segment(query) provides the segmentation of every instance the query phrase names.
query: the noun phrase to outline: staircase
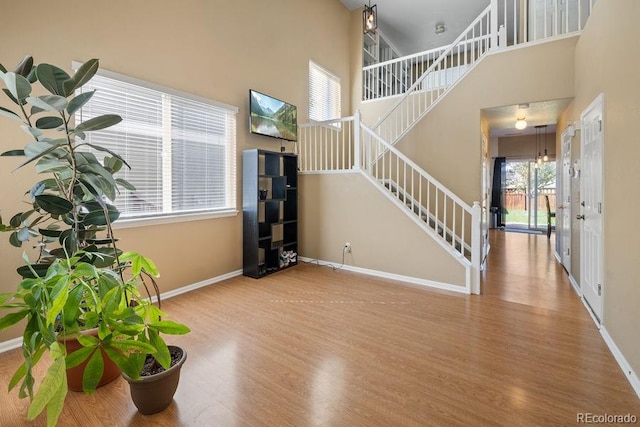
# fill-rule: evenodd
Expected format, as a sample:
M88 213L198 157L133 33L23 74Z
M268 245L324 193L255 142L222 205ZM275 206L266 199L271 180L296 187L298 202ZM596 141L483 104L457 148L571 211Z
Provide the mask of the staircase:
M466 269L465 291L469 293L478 293L481 264L484 255L481 242L481 208L477 201L470 206L396 148L395 144L418 122L469 72L489 53L504 48L581 30L591 9L595 0L553 0L555 7L547 9L548 0L529 3L533 9L528 11L521 10L520 0L492 0L490 5L447 47L430 53L432 60L424 72L409 85L406 81L387 95L396 97L399 90L406 88L392 108L376 123L370 127L361 122L359 111L353 116L323 122L301 125L299 139L300 171L320 173L347 171L359 171L419 227ZM373 76L389 76L385 71L376 71L371 66L363 71L368 77L362 82L370 87L362 92L370 99L375 94ZM377 65L402 73L402 63L412 63L420 54ZM522 28L534 29L527 33ZM542 15L536 7L543 8Z

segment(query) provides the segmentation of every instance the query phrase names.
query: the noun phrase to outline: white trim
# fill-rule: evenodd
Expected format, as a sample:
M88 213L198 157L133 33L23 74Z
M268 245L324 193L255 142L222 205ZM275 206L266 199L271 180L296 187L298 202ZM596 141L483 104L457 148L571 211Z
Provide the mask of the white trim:
M189 285L163 293L161 293L161 299L166 300L179 295L229 279L242 275L242 270L240 269L208 279ZM17 338L11 339L6 341L0 342L0 353L2 353L21 347L23 340L21 336ZM152 301L157 303L157 298L153 296Z
M578 284L573 276L570 273L568 274L569 280L574 290L579 297L582 297L582 294L580 286Z
M531 47L544 44L546 43L558 41L575 37L575 38L579 38L583 30L578 30L580 31L576 31L555 36L544 38L539 39L534 41L528 41L514 45L497 49L491 49L487 52L489 55L493 54L497 54L514 50Z
M640 379L634 371L620 350L615 343L613 339L609 334L604 326L600 328L600 333L623 372L627 378L636 394L640 399Z
M216 212L198 212L178 213L166 215L138 218L126 218L120 219L112 225L114 229L123 229L130 228L163 224L186 222L212 219L219 218L230 217L238 215L239 211L235 209L229 209Z
M470 294L469 289L462 285L456 285L428 280L419 278L380 271L347 265L343 265L340 269L353 272L381 278L389 279L427 287L459 293L466 294ZM299 256L300 260L308 263L313 261L323 266L335 265L336 263Z
M166 300L176 296L196 290L200 288L215 284L216 283L242 275L243 270L239 269L213 278L208 279L189 285L178 288L161 294L162 300ZM151 301L156 302L157 298L153 297Z
M360 168L353 168L355 169L333 170L324 170L302 171L298 171L299 175L307 175L330 174L350 174L359 173L361 172Z
M3 342L0 342L0 353L2 353L19 348L22 346L23 339L22 337L18 337L18 338L11 339Z
M601 320L594 314L592 309L585 298L583 293L580 294L580 299L586 309L586 310L594 322L594 323L599 330L602 328Z
M237 114L239 110L239 107L216 101L169 87L121 74L101 68L97 71L96 75L143 87L157 91L180 97L185 98L202 103L230 111ZM72 61L72 68L75 72L83 63L76 61Z

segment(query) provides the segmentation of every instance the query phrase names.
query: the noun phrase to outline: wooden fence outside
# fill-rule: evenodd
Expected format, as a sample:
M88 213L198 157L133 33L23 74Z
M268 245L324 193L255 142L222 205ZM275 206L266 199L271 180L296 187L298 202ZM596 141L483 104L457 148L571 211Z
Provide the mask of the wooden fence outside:
M526 193L507 191L505 195L505 206L507 210L528 210L530 201ZM555 188L553 193L544 193L538 195L538 210L546 210L545 199L545 195L549 196L549 202L551 211L556 211L556 195Z

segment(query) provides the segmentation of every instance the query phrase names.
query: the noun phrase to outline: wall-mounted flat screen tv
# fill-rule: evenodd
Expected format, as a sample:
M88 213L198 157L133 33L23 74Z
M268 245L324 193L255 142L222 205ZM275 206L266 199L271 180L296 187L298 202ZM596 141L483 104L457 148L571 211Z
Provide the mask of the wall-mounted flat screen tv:
M250 90L250 133L258 134L290 141L297 141L297 107L254 90Z

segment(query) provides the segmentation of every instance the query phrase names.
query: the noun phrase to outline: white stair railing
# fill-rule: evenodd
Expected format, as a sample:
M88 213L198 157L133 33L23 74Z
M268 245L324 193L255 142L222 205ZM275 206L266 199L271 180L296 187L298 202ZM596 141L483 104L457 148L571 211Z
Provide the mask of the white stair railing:
M298 149L300 170L307 172L337 172L350 170L354 168L354 160L358 156L354 151L354 146L353 141L358 140L359 129L355 125L355 115L334 120L304 124L299 126Z
M362 76L363 88L362 97L363 101L373 100L383 98L404 94L407 90L447 48L449 46L444 46L438 48L374 64L364 67Z
M490 49L491 25L490 19L491 5L486 8L448 48L430 65L425 73L412 84L405 94L388 113L383 116L372 128L383 139L393 145L424 116L447 91Z
M359 171L372 183L465 268L467 272L466 290L474 293L478 292L481 254L480 235L481 208L477 202L470 206L361 122L358 114L351 117L326 122L301 125L298 151L300 172L305 173Z

